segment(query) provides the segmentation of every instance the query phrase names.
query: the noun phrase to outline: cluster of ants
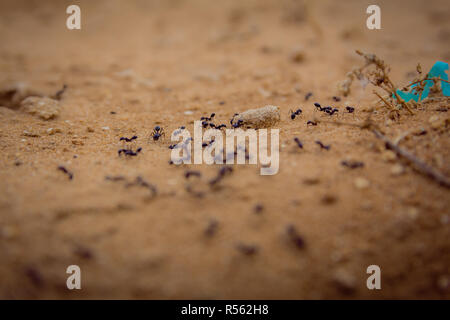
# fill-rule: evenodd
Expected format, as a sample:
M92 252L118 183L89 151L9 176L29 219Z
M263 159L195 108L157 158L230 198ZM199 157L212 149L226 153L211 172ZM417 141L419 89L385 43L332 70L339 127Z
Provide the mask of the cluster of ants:
M106 175L105 180L114 181L112 182L124 181L126 182L125 187L128 188L134 186L138 186L149 190L150 192L151 197L155 197L157 194L157 187L144 180L141 176L137 176L134 181L127 181L127 179L123 176L107 176Z
M202 127L204 128L208 128L208 126L211 128L221 130L219 129L226 128L226 126L225 124L215 125L212 121L212 120L215 116L215 113L213 113L208 117L201 117L200 119L202 122Z
M324 112L332 116L334 113L339 112L339 109L335 108L333 108L330 106L322 107L319 103L315 102L314 105L318 111Z
M233 168L229 166L222 166L218 171L217 175L213 178L208 181L208 183L211 189L212 188L217 187L220 182L227 176L231 174L233 172ZM196 190L195 189L192 184L188 183L187 183L185 187L186 191L192 195L202 198L205 194L205 192ZM184 175L186 179L187 180L188 180L192 177L196 177L200 179L202 175L200 171L191 170L187 170Z
M127 156L137 156L142 150L141 146L137 148L136 151L134 151L129 147L125 148L122 148L118 150L118 155L120 156L122 153L126 155ZM124 137L122 137L118 140L120 141L131 142L137 139L138 138L136 135L130 138Z
M314 105L317 110L321 112L325 112L331 116L340 111L338 108L334 108L330 106L322 107L320 103L316 102L315 101ZM302 110L300 108L294 111L289 109L289 113L291 120L295 120L296 118L302 114ZM346 109L348 113L353 113L355 110L355 108L350 106L346 106ZM309 125L316 126L317 122L312 120L308 120L306 124ZM332 100L337 101L337 102L341 100L339 97L334 96ZM311 93L308 97L308 98L313 95ZM305 96L305 100L307 100L306 98Z

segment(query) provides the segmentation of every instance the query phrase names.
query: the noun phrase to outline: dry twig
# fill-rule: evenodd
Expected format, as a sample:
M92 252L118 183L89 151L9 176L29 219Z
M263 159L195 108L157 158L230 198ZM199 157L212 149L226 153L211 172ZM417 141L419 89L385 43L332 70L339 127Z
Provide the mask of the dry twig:
M329 121L315 120L317 121L329 123L337 125L345 125L350 126L357 127L361 129L367 129L371 131L377 138L381 140L385 143L386 147L392 150L398 155L404 158L414 165L415 168L421 173L429 177L433 180L446 188L450 188L450 179L437 170L427 164L422 160L418 158L414 155L408 151L400 147L385 136L375 124L368 119L364 122L359 124L357 123L348 123L336 121Z

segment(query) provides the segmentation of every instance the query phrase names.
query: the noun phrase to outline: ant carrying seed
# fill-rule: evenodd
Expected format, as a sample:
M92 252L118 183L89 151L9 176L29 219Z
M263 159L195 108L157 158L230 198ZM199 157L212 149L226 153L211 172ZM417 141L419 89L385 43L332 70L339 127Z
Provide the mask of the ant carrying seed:
M354 169L364 167L364 163L359 161L347 161L345 160L341 162L341 165L345 166L351 169Z
M155 126L155 127L152 132L151 135L154 141L156 141L165 134L164 129L159 126Z
M287 234L290 239L295 245L298 249L303 249L305 246L305 242L302 236L300 236L297 230L294 225L291 224L287 226L286 231Z
M201 176L201 172L197 171L196 171L188 170L190 171L186 171L185 174L185 178L188 179L192 176L195 176L200 178Z
M135 134L133 137L129 138L125 137L121 137L119 141L123 141L130 142L138 138Z
M317 126L317 122L309 120L307 121L307 125L310 125Z
M73 179L73 174L69 171L63 166L58 166L58 170L59 170L63 172L68 175L70 181L71 180Z
M355 108L350 106L347 106L346 109L348 112L349 113L353 113L355 110Z
M303 149L303 145L299 139L300 138L295 137L294 140L295 141L299 148Z
M314 94L312 92L308 92L305 96L305 101L306 101Z
M292 120L294 120L296 116L300 115L302 112L302 110L301 109L297 109L296 111L289 110L290 116Z
M324 145L321 141L318 140L314 142L319 145L321 148L322 149L329 150L331 146L329 145Z

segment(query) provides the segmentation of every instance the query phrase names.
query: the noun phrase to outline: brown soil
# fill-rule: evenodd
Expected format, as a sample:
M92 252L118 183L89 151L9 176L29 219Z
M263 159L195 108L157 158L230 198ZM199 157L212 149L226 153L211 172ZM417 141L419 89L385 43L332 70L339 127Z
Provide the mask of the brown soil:
M412 168L401 159L392 157L370 131L324 123L308 127L305 122L314 118L352 122L364 121L375 98L369 85L364 92L357 84L350 96L334 103L337 82L344 79L346 72L363 62L354 49L375 53L392 66L392 81L405 86L413 77L418 61L425 72L438 60L449 62L450 11L447 1L378 1L382 11L382 30L372 32L365 27L367 1L312 1L304 4L292 1L75 1L82 9L82 31L68 31L66 25L65 1L2 1L0 5L0 87L26 82L32 90L51 97L65 84L69 85L60 100L61 112L55 119L44 120L13 105L9 96L4 96L0 110L0 298L209 298L309 298L450 298L450 191ZM208 191L202 199L186 193L184 173L188 168L202 171L202 182L215 175L219 166L170 166L170 133L183 124L192 132L192 122L215 111L218 123L227 123L234 113L266 105L280 106L280 171L275 176L261 176L257 165L234 166L234 172L221 183L222 188ZM450 177L450 143L448 125L448 99L421 105L412 116L402 109L399 121L389 121L385 107L377 107L372 118L391 140L408 132L399 145ZM104 179L118 174L132 180L138 175L157 187L159 195L149 200L147 190ZM134 158L118 157L119 137L137 135L135 146L144 150ZM75 264L82 269L82 291L66 289L66 267ZM382 267L382 290L366 289L366 267L373 264ZM285 228L293 224L305 242L301 250L291 243ZM341 109L333 118L313 110L315 101ZM155 143L149 138L155 124L163 127L167 135ZM364 167L351 170L340 165L345 158L364 162ZM257 252L249 256L237 248L242 245L256 246ZM303 114L292 122L288 109L303 108ZM293 62L292 51L301 46L304 55ZM370 183L366 188L357 188L354 182L361 178ZM57 169L61 164L73 173L73 180ZM315 139L331 145L330 151L320 150ZM394 176L392 168L400 163L406 172ZM212 220L217 222L216 232L205 233ZM355 114L344 113L346 104L356 106ZM300 137L305 149L297 149L293 137ZM444 124L438 127L428 120L433 117ZM306 102L304 98L309 91L314 95ZM255 208L259 203L264 208L257 214ZM48 133L49 127L61 132ZM417 134L424 127L426 134Z

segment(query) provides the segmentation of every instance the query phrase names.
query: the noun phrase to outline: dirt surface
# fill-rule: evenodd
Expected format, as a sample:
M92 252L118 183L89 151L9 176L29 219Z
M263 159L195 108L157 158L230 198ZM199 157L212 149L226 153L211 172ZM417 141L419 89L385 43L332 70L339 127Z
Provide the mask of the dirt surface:
M290 1L0 1L0 89L16 86L16 102L7 89L1 98L0 123L0 298L133 298L137 299L220 298L322 299L337 298L450 298L450 191L412 168L409 164L386 150L384 144L369 131L321 122L315 127L305 123L312 119L361 123L375 104L372 119L392 141L406 133L398 144L445 175L450 177L450 145L448 123L449 100L421 104L412 115L401 109L399 120L391 121L386 108L377 102L370 85L364 90L356 83L349 96L336 103L337 85L353 67L364 63L354 49L375 53L391 66L391 79L401 87L413 79L418 61L426 73L436 61L450 62L450 9L447 1L376 1L382 9L382 30L367 30L365 9L375 1L312 1L306 3ZM215 112L217 123L228 123L234 113L268 105L280 106L282 119L274 128L280 128L280 170L275 176L260 176L259 165L236 165L216 190L210 190L207 181L216 175L221 166L196 165L170 166L170 132L183 125L192 132L193 121ZM53 96L66 84L67 88L60 96L58 113L48 109L45 117L19 106L21 94ZM82 274L82 291L66 289L66 267L79 264ZM82 30L66 29L67 5L80 4L82 15ZM143 147L137 157L118 156L119 137L137 135L132 148ZM206 193L201 199L186 191L184 173L189 169L203 173L194 186ZM367 266L378 265L381 269L382 290L367 290ZM147 188L126 185L138 176L157 187L157 196L151 197ZM315 110L313 101L339 108L339 113L331 117ZM167 134L157 141L150 139L151 131L158 124ZM289 226L294 226L304 245L296 247L289 234ZM341 160L363 161L363 168L350 169L341 165ZM294 121L289 118L289 109L304 110ZM109 181L106 177L123 176L127 181ZM320 149L316 139L331 147L329 151ZM292 138L298 137L304 145L301 151ZM345 113L346 105L355 106L355 113ZM74 177L58 170L63 165ZM306 102L307 92L314 94Z

